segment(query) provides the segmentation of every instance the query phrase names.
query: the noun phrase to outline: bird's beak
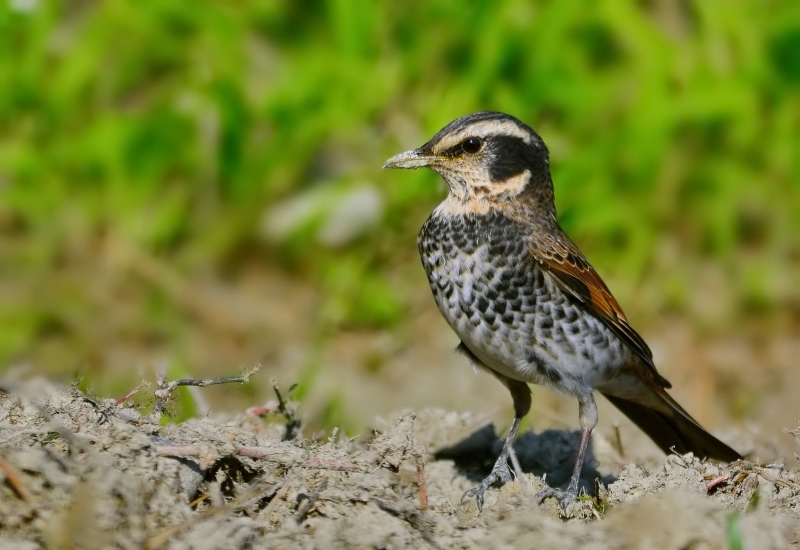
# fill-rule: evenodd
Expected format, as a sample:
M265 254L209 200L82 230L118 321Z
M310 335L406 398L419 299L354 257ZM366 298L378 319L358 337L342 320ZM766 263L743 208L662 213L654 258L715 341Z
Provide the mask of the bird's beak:
M432 155L426 154L420 149L416 149L393 156L384 163L383 168L414 169L422 167L430 166L436 157Z

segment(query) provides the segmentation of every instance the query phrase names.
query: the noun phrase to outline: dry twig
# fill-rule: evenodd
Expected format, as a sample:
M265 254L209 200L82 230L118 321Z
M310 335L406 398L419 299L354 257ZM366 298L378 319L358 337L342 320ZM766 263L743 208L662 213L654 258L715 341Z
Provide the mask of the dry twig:
M423 513L428 504L427 497L427 485L424 470L424 462L421 454L418 454L416 461L420 505Z
M728 480L729 476L727 473L722 475L718 476L711 480L706 484L708 492L710 491L718 485Z
M120 406L126 402L129 399L138 393L140 389L146 386L150 386L148 382L143 380L142 382L124 396L120 398L115 401L114 406Z
M622 442L620 428L619 424L613 424L614 433L614 437L612 441L612 444L617 452L620 458L625 458L624 448Z
M0 457L0 470L13 490L17 497L24 501L29 501L30 499L29 495L23 484L21 479L15 468L9 463Z
M295 522L299 524L304 521L312 506L316 503L320 496L320 495L327 487L329 479L325 478L308 498L304 504L299 509L294 518Z
M171 395L178 387L185 386L205 387L213 385L232 383L245 383L249 382L250 377L256 373L260 368L260 364L255 364L251 369L242 375L230 376L225 376L208 379L179 379L168 383L166 380L166 375L162 373L157 376L157 389L154 393L156 400L151 415L154 419L158 419Z

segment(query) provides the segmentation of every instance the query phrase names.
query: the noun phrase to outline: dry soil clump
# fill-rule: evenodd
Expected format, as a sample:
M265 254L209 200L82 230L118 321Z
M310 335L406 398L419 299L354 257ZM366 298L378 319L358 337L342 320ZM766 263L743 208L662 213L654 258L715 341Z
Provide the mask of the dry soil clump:
M229 549L248 548L580 548L584 549L661 548L741 548L775 549L800 547L800 472L742 461L726 466L703 462L690 455L667 457L660 467L647 470L632 456L598 440L583 476L584 497L563 513L551 499L538 507L530 497L543 487L539 475L556 485L564 481L572 462L576 437L560 430L521 436L516 447L523 474L515 481L487 494L486 508L479 514L474 501L461 502L461 494L476 483L500 448L494 430L471 415L435 410L404 412L390 420L378 421L371 436L349 441L334 434L325 441L286 439L286 427L247 413L226 420L200 419L165 426L124 403L89 398L77 390L39 381L6 386L0 393L0 549L72 548Z

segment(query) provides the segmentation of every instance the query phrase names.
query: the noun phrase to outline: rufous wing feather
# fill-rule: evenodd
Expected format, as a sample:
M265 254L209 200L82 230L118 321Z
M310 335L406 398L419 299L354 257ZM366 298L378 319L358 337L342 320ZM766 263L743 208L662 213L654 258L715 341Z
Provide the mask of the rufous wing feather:
M652 352L642 338L629 324L620 306L600 277L570 239L563 234L543 241L539 240L528 248L538 263L559 287L582 303L622 339L652 371L661 387L671 387L668 381L659 375L654 366Z

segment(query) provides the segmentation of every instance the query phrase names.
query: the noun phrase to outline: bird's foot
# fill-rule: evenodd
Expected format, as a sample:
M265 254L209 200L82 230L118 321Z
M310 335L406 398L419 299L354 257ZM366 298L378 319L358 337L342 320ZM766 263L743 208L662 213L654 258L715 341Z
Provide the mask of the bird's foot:
M462 502L467 498L475 497L479 512L482 510L484 502L484 494L487 489L497 481L504 483L511 481L512 477L511 472L508 466L508 453L504 451L495 463L491 472L478 486L466 491L461 498Z
M543 501L549 497L555 497L563 512L566 512L568 506L577 499L577 487L570 486L567 490L554 489L549 487L546 489L541 491L535 495L535 501L541 505Z

